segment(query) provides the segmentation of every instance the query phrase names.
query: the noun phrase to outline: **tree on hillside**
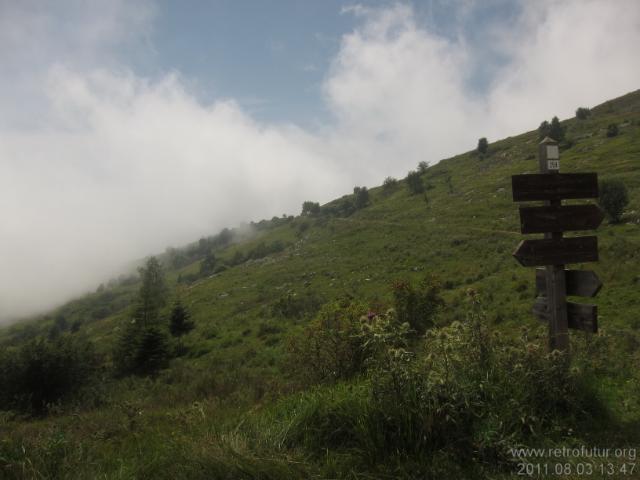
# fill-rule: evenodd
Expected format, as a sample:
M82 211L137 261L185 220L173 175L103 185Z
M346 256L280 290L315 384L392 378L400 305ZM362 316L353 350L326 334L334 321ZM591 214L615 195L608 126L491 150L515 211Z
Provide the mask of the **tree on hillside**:
M388 193L389 193L394 190L398 183L396 179L392 177L388 176L390 177L386 177L383 183L383 192Z
M611 223L619 223L621 219L624 208L628 205L629 201L627 188L622 181L614 179L600 181L598 203L606 212L610 219Z
M562 126L557 116L553 116L551 123L545 120L540 125L538 129L539 137L540 141L546 137L549 137L559 142L563 141L565 137L565 132L566 128Z
M227 228L223 228L218 234L217 237L217 244L221 246L225 246L229 244L231 241L233 237L233 235L232 231Z
M478 152L479 153L483 155L487 153L488 149L488 143L487 138L483 137L478 140L477 150Z
M589 108L584 107L580 107L576 110L575 114L577 119L581 120L585 120L586 119L590 116L591 112Z
M355 199L354 203L356 209L361 209L365 207L369 204L369 194L368 190L366 186L360 187L356 186L354 189L354 193Z
M549 135L550 126L548 121L544 120L540 125L538 128L538 136L539 140L541 140Z
M407 187L412 195L423 193L425 189L421 175L418 171L413 170L408 173L406 179Z
M565 139L565 127L562 126L557 116L553 116L552 120L550 125L549 136L559 142Z
M171 313L169 327L171 334L175 337L183 336L194 328L194 324L191 320L189 311L185 308L180 299L178 299L175 303Z
M168 290L166 285L162 268L156 257L152 256L147 261L144 267L139 267L139 272L142 284L139 290L134 317L137 322L144 325L157 322L160 309L166 305L166 297Z
M613 123L611 124L609 124L607 129L606 136L609 137L614 137L618 135L619 131L617 124Z
M159 325L152 325L140 330L135 351L132 360L132 373L140 375L152 375L159 370L168 366L170 354L169 343L166 334Z
M426 173L428 168L429 168L429 162L425 161L421 161L418 165L418 171L421 175L422 174Z
M316 215L320 213L320 206L318 202L305 201L302 206L302 210L301 214L304 215L312 216Z
M210 250L203 260L200 265L200 275L203 276L211 275L213 273L216 266L216 259L214 254Z
M139 290L132 317L125 325L117 342L114 354L114 363L119 374L150 374L167 364L169 356L169 348L167 335L163 330L159 311L166 305L167 290L161 266L156 257L150 257L144 266L139 269L142 284Z

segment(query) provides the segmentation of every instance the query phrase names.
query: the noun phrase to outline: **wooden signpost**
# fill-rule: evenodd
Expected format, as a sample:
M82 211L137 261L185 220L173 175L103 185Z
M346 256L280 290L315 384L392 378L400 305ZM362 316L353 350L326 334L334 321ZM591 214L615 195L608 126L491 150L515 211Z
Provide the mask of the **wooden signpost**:
M547 137L539 145L540 174L512 175L513 201L545 201L545 206L520 207L521 230L523 234L544 233L544 239L525 240L520 243L513 255L522 266L545 266L536 270L536 285L539 295L533 307L533 312L538 318L549 323L549 350L569 350L568 328L597 332L597 306L567 302L566 295L593 297L598 293L602 285L596 274L591 271L565 270L565 264L598 261L597 236L587 236L564 238L563 231L574 231L595 230L604 218L603 212L595 205L562 205L562 199L594 198L598 196L597 173L559 174L559 151L557 142Z

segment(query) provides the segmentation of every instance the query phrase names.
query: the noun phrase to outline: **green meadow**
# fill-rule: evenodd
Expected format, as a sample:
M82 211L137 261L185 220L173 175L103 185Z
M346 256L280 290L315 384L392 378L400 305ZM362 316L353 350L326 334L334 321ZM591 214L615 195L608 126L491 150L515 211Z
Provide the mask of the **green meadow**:
M511 449L526 448L598 447L634 449L640 447L640 90L592 108L586 119L564 119L565 139L561 143L561 172L596 172L601 180L622 180L630 199L619 222L604 221L597 231L600 261L571 267L594 270L605 285L595 299L570 299L598 305L598 334L571 331L571 354L547 353L547 329L530 312L536 295L534 269L521 267L511 254L524 237L519 230L518 204L512 201L511 175L538 171L539 119L532 119L532 131L490 143L484 155L470 145L460 145L465 152L419 171L424 192L412 193L403 179L368 188L368 201L358 206L351 192L311 212L261 221L157 254L167 286L154 322L168 340L163 366L143 374L118 371L118 347L140 303L141 278L126 275L48 313L0 329L0 379L5 393L0 406L0 478L15 479L157 479L510 478L529 463L531 477L592 478L640 478L640 462L629 453L604 461L584 456L519 460ZM33 409L23 408L35 399L13 373L19 370L39 379L38 358L58 358L57 348L73 362L94 362L65 383L72 387ZM194 328L178 338L167 333L173 306L178 299L189 313ZM618 125L617 136L606 135L610 124Z

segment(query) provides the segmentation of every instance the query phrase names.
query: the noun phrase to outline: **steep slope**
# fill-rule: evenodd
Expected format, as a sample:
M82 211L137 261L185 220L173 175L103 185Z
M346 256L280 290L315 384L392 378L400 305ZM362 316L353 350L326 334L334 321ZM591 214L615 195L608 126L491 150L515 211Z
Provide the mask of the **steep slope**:
M168 281L191 312L196 326L182 341L182 355L172 360L170 367L154 379L140 378L109 381L104 403L77 423L73 414L42 421L8 423L6 429L39 443L43 431L67 429L92 446L97 463L114 478L154 475L162 478L162 453L175 454L221 434L232 444L244 419L236 416L295 388L288 380L289 365L283 360L289 336L303 329L322 303L347 295L360 299L380 311L391 305L391 283L398 279L420 279L429 274L438 277L446 305L437 322L443 326L465 316L464 300L470 288L479 292L491 326L508 334L538 325L531 313L535 286L533 269L520 267L511 254L521 239L517 205L512 200L510 175L537 172L537 130L490 143L486 156L471 151L442 161L423 172L426 194L411 195L404 180L389 188L371 188L369 205L347 216L326 211L338 211L350 195L322 207L320 214L276 219L255 225L253 234L213 247L220 268L213 275L199 276L202 259L174 269L165 254ZM561 151L562 172L597 172L601 179L621 179L629 189L630 201L621 224L604 223L598 230L600 262L574 266L597 271L605 286L593 303L598 303L600 328L623 340L618 349L621 356L636 354L640 310L640 90L593 108L589 118L564 120L567 140ZM129 306L140 284L126 279L117 286L109 286L39 318L2 329L0 343L11 348L34 336L46 335L60 316L65 324L94 341L109 366L114 342L131 313ZM240 466L247 478L289 478L297 460L284 467L278 463L290 454L285 452L280 460L256 458L254 464ZM620 379L601 385L606 397L617 398ZM112 458L136 450L137 460L118 466ZM143 411L146 419L143 443L135 426ZM620 127L617 137L606 136L607 127L614 122ZM637 420L637 410L621 408L620 414ZM233 445L241 450L257 446ZM627 432L618 433L624 441Z
M492 143L487 154L481 157L474 150L440 162L422 174L427 188L426 195L411 195L402 181L388 193L381 186L370 190L371 205L345 218L325 216L288 218L260 232L255 238L215 251L220 261L231 261L236 251L247 252L261 243L290 245L284 251L246 262L181 288L185 302L192 309L197 328L188 339L195 356L226 354L246 359L249 351L259 366L277 350L282 334L275 334L267 347L254 336L266 321L284 323L277 328L284 331L291 322L273 317L273 303L287 295L314 296L326 301L345 293L384 304L390 300L389 284L395 279L436 275L444 286L448 307L441 321L445 322L460 315L457 307L467 288L473 287L485 295L493 321L511 326L535 322L530 314L534 286L532 270L520 267L510 254L523 237L518 230L517 205L512 202L510 179L512 174L536 172L538 132L534 131ZM631 202L621 225L602 225L599 231L601 262L584 268L594 268L606 285L596 300L603 328L639 327L640 300L637 296L640 255L640 197L640 92L636 91L596 107L588 119L563 121L571 147L562 150L562 172L597 172L600 179L619 178L628 186ZM67 306L65 315L78 321L107 351L119 323L127 314L126 307L136 284L88 296L86 302L110 306L96 312L78 301L75 309ZM200 261L169 273L170 280L198 272ZM617 122L621 134L612 138L606 137L606 126ZM27 327L19 325L4 332L4 339L19 335ZM120 309L121 313L98 320L101 312Z

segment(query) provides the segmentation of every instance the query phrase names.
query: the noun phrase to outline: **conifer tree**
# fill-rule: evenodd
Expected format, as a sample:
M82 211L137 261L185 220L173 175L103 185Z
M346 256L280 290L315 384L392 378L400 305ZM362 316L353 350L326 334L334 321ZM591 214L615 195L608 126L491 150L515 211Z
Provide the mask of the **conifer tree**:
M114 352L114 363L116 370L119 374L137 374L148 375L165 366L169 358L169 346L167 336L160 319L160 312L166 303L167 290L161 266L156 257L150 257L145 266L139 269L142 282L132 317L124 326Z
M191 320L189 311L184 306L180 300L178 299L174 305L171 314L169 328L171 334L175 337L183 336L194 328L194 324Z

